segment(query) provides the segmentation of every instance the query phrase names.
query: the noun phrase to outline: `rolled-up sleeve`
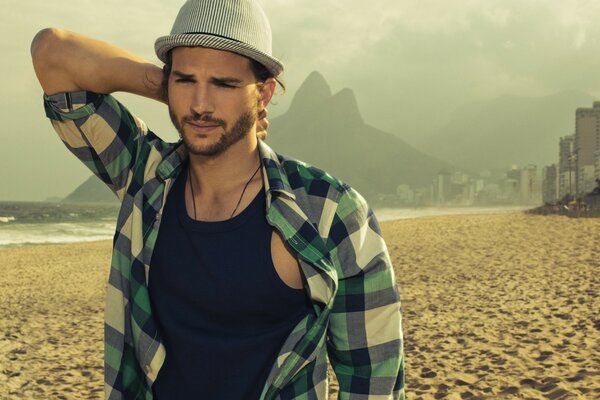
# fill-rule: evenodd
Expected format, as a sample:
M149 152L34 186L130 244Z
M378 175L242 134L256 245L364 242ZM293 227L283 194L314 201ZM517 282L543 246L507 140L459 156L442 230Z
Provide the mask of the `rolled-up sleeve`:
M67 148L80 160L116 194L119 199L123 198L125 190L131 177L131 170L135 164L141 142L148 130L144 122L134 116L120 103L112 96L83 91L78 92L61 93L50 96L44 96L44 102L46 114L51 121L53 127Z
M339 278L337 291L328 328L328 355L339 383L339 399L404 399L404 360L400 300L391 261L376 218L363 198L348 186L340 198L329 236L334 246L332 256Z

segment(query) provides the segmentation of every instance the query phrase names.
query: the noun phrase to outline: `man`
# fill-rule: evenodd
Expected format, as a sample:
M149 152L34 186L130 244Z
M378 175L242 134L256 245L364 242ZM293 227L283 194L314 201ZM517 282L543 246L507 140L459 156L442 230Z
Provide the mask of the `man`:
M327 399L327 355L340 383L340 398L404 398L404 368L399 299L390 260L376 220L362 197L353 189L320 170L276 154L257 135L259 114L263 116L284 66L271 54L271 32L266 16L255 0L189 0L182 6L170 35L157 39L155 49L165 66L163 70L126 51L84 36L55 29L41 30L32 43L33 66L44 90L46 113L65 145L114 191L121 201L108 286L105 331L105 386L107 399ZM109 94L118 91L130 92L168 103L171 118L182 139L177 143L165 143Z

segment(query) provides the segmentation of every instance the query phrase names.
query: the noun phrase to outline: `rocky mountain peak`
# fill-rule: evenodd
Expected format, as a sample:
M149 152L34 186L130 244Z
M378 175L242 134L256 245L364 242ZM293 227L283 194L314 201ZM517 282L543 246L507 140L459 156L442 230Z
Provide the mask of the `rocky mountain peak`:
M313 71L304 81L294 96L294 97L290 106L290 110L295 109L303 109L317 105L324 101L328 100L332 96L331 89L329 85L321 73L317 71Z

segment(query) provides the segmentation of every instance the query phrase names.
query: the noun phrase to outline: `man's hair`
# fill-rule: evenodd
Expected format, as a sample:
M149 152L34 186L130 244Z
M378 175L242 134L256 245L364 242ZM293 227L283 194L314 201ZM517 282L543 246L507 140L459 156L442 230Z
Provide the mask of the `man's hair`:
M267 79L272 78L279 84L284 92L286 89L284 84L279 78L275 76L263 65L257 61L249 58L251 69L254 75L258 82L265 82ZM162 95L164 99L168 99L168 83L169 77L171 73L172 67L172 51L169 51L166 56L167 61L163 67L163 74L162 78L161 87Z

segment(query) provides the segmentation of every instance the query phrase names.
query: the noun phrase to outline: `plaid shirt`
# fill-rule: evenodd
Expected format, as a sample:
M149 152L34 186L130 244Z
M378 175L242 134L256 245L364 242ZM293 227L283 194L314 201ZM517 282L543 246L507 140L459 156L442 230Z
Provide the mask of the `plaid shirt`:
M389 256L376 219L364 200L356 191L322 171L276 154L264 142L259 141L268 222L283 235L287 244L296 253L304 279L305 290L315 311L298 323L284 343L262 391L261 399L327 399L327 361L328 357L340 384L339 399L404 399L404 359L399 296ZM107 293L105 324L105 391L107 399L153 399L151 387L165 359L165 350L152 315L147 284L151 257L158 232L165 199L188 154L180 143L166 143L149 130L145 124L111 96L84 92L72 92L45 97L45 108L54 128L70 151L78 158L116 194L122 203L117 222Z

